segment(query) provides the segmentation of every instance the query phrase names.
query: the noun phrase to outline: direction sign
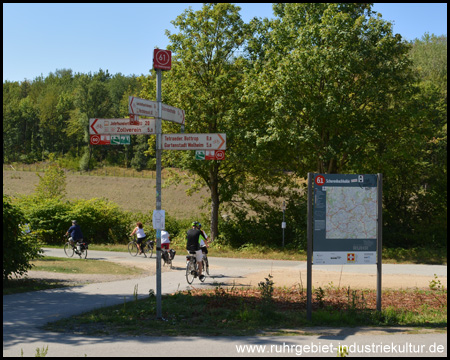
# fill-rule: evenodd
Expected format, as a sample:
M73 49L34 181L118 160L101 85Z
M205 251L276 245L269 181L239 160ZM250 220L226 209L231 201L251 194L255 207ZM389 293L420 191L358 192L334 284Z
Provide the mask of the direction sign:
M90 124L89 128L90 134L97 134L95 135L103 134L118 135L127 134L131 135L148 134L155 134L155 119L143 119L136 121L131 125L129 119L89 119Z
M226 134L162 134L162 149L165 150L226 150Z
M131 114L152 117L157 117L158 115L158 109L157 102L139 98L137 97L129 96L129 114Z
M137 97L129 96L129 113L131 114L152 117L158 117L158 103L154 101L143 99ZM163 120L171 121L180 124L184 125L185 119L185 114L184 110L179 109L175 107L164 104L161 104L161 109L162 113L161 116Z
M165 104L162 104L162 115L161 115L163 120L171 121L179 124L184 125L185 121L185 111Z

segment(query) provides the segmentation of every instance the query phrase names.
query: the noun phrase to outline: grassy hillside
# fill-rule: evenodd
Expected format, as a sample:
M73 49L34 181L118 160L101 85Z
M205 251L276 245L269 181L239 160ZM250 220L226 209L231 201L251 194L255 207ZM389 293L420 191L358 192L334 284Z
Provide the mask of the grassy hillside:
M117 204L124 210L145 212L152 211L156 208L155 204L156 194L156 180L151 178L141 178L117 176L91 176L67 173L67 199L74 199L78 198L89 199L96 197L103 197ZM208 213L209 209L201 209L203 199L209 197L208 191L204 189L199 193L192 196L186 195L185 190L189 187L184 185L164 187L163 179L162 200L162 207L167 213L179 219L198 217L201 212ZM28 195L34 193L35 187L40 180L34 171L11 171L3 169L3 193L12 196L23 194Z

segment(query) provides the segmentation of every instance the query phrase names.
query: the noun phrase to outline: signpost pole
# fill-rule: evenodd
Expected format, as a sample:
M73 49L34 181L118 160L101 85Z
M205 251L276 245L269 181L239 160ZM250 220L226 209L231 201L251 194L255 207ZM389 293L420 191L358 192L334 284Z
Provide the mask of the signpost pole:
M158 114L156 121L156 210L161 210L161 166L162 148L161 144L162 132L162 98L161 93L162 71L161 69L156 69L157 81L157 92ZM156 308L157 312L157 319L162 319L161 282L161 229L156 229L156 253L157 257L156 266L156 286L157 304Z
M378 221L377 226L377 298L376 303L377 311L381 312L381 305L382 283L382 175L380 172L377 177L377 207L378 205L377 214Z
M307 212L307 320L311 322L312 316L312 265L313 243L313 211L312 207L313 199L312 182L313 174L308 172L308 189Z

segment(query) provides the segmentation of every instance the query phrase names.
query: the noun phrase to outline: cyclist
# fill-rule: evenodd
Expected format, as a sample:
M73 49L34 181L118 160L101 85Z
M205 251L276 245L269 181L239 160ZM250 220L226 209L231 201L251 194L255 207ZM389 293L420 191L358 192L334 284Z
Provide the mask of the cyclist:
M81 229L82 228L78 225L76 220L72 220L72 225L68 230L66 233L66 236L70 234L69 242L70 241L76 242L78 247L79 246L78 243L84 242L83 241L83 235Z
M133 236L136 232L137 236L137 240L136 242L139 252L139 254L142 254L143 252L141 248L141 246L143 242L146 238L146 235L143 229L143 225L141 222L137 222L136 225L137 225L133 231L130 235L131 236Z
M198 224L196 221L191 224L192 228L187 232L187 243L186 248L189 253L195 254L198 265L199 273L199 278L201 281L204 279L204 275L202 274L203 268L202 262L203 256L200 246L201 239L205 240L204 239L201 231L197 228Z
M198 229L201 231L203 238L202 240L201 238L200 245L203 254L208 254L208 248L207 250L208 244L208 238L205 232L201 227L202 227L201 223L198 223Z
M161 232L161 249L167 249L170 256L170 260L173 260L174 257L176 252L172 249L169 250L170 244L170 236L168 232L164 229L162 229Z

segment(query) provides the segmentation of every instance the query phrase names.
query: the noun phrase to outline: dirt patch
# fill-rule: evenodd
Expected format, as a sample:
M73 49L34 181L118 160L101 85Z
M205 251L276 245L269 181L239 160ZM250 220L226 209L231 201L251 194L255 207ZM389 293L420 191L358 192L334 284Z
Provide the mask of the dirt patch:
M349 288L349 286L354 289L376 289L377 285L377 278L376 274L343 273L337 272L329 272L314 270L312 276L312 284L314 288L329 286ZM429 289L430 282L434 278L426 276L410 275L401 274L397 275L386 274L382 276L382 289L406 289L410 288ZM275 287L291 287L295 285L299 285L306 288L307 280L307 275L306 270L302 271L282 270L273 270L271 274ZM268 271L255 273L246 275L244 278L236 280L235 285L248 286L256 286L268 276ZM442 285L447 289L447 277L438 277Z

